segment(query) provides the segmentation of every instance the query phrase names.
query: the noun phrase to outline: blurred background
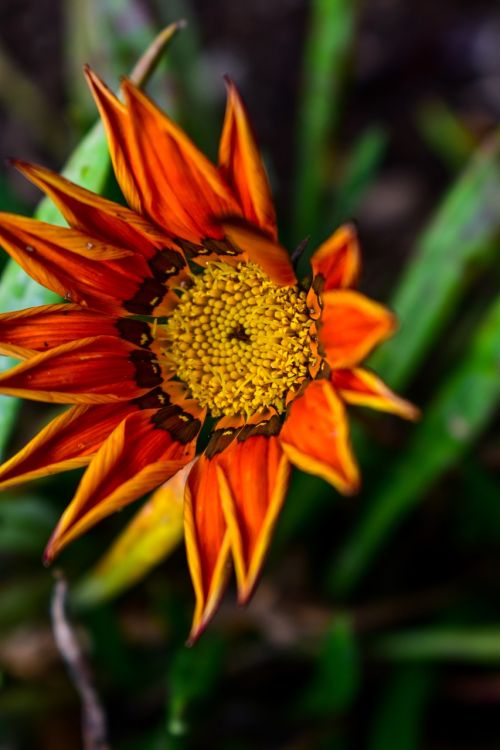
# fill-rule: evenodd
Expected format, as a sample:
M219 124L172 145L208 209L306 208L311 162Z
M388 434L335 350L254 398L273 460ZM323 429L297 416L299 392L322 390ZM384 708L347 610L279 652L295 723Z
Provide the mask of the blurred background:
M307 235L312 248L344 220L356 220L365 256L361 290L391 305L400 316L401 331L369 362L390 384L423 408L424 420L410 427L391 417L352 409L353 437L363 472L364 489L356 498L344 499L321 481L296 472L255 599L246 610L236 607L231 589L213 623L193 649L184 648L194 601L182 546L150 571L98 573L94 567L139 506L108 519L64 552L57 564L71 584L71 615L108 717L110 746L119 750L158 750L162 748L392 750L498 750L500 743L500 136L500 8L496 0L281 0L246 3L214 0L0 0L0 157L16 156L60 170L73 152L69 173L79 183L117 197L102 136L78 146L97 117L80 69L87 61L114 88L163 26L182 17L189 21L170 46L147 89L213 158L224 109L223 73L231 74L246 100L269 171L278 208L282 241L292 250ZM52 638L49 613L53 574L40 563L45 542L80 478L77 471L2 493L0 512L0 750L70 750L81 747L80 704ZM53 417L54 408L0 399L0 452L7 458ZM1 256L0 311L40 304L44 297ZM0 170L0 210L33 213L41 196L7 167ZM47 205L37 208L39 218L51 217Z

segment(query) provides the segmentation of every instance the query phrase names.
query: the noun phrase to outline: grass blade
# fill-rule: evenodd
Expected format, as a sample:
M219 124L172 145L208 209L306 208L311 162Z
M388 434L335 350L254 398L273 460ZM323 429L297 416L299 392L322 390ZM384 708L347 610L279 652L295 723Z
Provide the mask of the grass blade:
M418 242L416 255L408 265L391 304L399 318L402 330L395 338L384 345L371 360L370 365L397 390L403 390L421 362L448 322L469 279L474 265L483 263L488 256L492 242L500 233L500 132L473 157L463 174L450 191L431 224Z
M297 127L297 163L292 234L292 244L297 244L304 236L311 235L313 240L317 239L314 235L322 212L321 202L328 177L324 166L328 163L329 138L341 112L341 94L347 61L353 44L356 9L357 3L353 0L315 0L312 4L310 26L305 48L301 98Z
M364 516L331 568L329 578L330 587L338 594L348 594L367 570L381 545L399 522L418 502L423 495L442 474L457 463L488 423L500 402L500 297L492 305L459 362L439 390L433 401L426 410L424 420L415 430L409 445L371 497Z

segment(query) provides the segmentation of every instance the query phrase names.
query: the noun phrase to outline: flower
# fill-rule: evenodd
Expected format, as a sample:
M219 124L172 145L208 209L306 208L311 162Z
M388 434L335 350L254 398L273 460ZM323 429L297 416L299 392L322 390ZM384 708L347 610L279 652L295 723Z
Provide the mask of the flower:
M104 123L115 173L129 208L104 199L39 166L17 161L16 166L57 204L70 227L59 227L8 213L0 214L0 240L6 250L35 280L64 298L65 302L0 315L0 351L23 361L0 377L0 393L70 405L0 469L0 489L44 475L88 465L74 497L61 518L46 548L47 561L96 522L168 480L194 459L203 423L212 420L207 446L194 463L185 484L185 542L196 602L191 638L199 634L216 609L226 582L230 555L234 561L240 601L249 600L284 500L291 464L325 479L344 494L355 493L359 484L358 469L350 447L345 403L364 404L414 419L417 410L389 390L374 374L358 365L375 346L395 331L395 319L389 311L353 289L361 262L354 228L340 227L312 257L312 282L307 290L298 283L289 254L278 242L275 212L266 175L245 110L234 84L228 80L228 100L216 168L150 99L126 79L122 84L124 103L117 99L95 74L87 68L86 75Z

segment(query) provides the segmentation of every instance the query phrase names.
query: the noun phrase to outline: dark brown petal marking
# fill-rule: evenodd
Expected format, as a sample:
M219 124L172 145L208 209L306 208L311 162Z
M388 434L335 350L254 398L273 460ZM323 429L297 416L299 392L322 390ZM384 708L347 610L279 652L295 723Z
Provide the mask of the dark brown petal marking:
M128 318L123 318L116 321L116 327L118 330L120 337L125 339L141 347L148 348L153 341L149 325L142 321L135 320Z
M150 315L154 309L164 298L166 290L164 284L157 279L151 278L143 280L138 290L132 299L124 302L124 308L131 313L139 315Z
M174 439L182 443L188 443L195 439L201 428L201 421L187 412L183 411L182 408L176 405L170 405L161 409L153 418L154 424L160 428L168 431Z
M194 260L198 257L203 256L217 255L222 256L236 256L241 254L241 250L233 245L228 239L219 240L215 240L211 238L205 238L200 245L189 241L181 239L176 239L176 243L182 249L188 260Z
M247 424L242 428L237 437L238 441L242 442L251 437L261 435L268 437L278 435L282 426L281 421L278 415L274 415L269 418L261 421L255 424Z
M162 382L161 368L154 354L150 352L137 350L132 352L129 357L136 370L135 379L138 386L146 388L152 388L158 385Z
M235 256L241 254L241 250L231 243L228 239L218 240L208 238L203 240L203 246L208 249L210 253L225 256Z
M163 391L161 387L158 387L143 396L134 399L134 403L137 404L140 409L147 409L156 408L160 409L166 406L170 403L170 397Z
M227 448L242 429L241 425L240 427L232 427L216 429L211 434L205 452L206 456L210 459Z
M185 261L180 253L173 249L166 248L161 250L149 261L149 265L155 278L163 282L177 275L186 265Z

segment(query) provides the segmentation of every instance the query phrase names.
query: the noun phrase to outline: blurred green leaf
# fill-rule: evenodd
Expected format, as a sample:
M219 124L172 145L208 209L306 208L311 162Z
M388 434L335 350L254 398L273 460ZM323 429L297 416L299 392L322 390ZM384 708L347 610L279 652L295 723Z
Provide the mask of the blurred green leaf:
M73 599L84 606L109 599L126 589L142 578L156 565L178 546L183 537L183 511L184 489L187 476L192 466L191 462L157 490L143 505L96 566L73 591Z
M37 620L46 607L52 582L50 574L46 573L31 577L19 577L0 586L0 631L7 631L19 624Z
M386 131L382 127L373 126L362 133L354 144L347 158L347 166L335 192L332 210L328 214L328 224L330 229L352 219L355 215L366 192L376 176L387 148L388 138Z
M491 244L500 234L500 133L497 133L473 158L460 179L454 184L430 225L417 244L416 255L408 264L391 303L400 321L401 332L384 345L370 360L370 365L394 388L401 391L415 373L422 360L448 323L471 276L474 264L481 265L490 251Z
M327 166L331 163L329 138L341 112L342 93L347 61L353 45L357 0L314 0L311 4L311 18L305 45L297 128L297 146L295 192L291 241L295 244L308 235L312 235L313 243L318 239L314 234L318 229L318 224L322 211L322 201L329 178Z
M23 496L3 497L0 506L0 548L3 553L24 554L33 554L41 557L44 547L56 521L57 517L49 501L36 496Z
M472 154L477 146L476 140L472 134L445 102L441 100L433 100L425 103L417 112L417 125L422 136L430 147L442 160L453 171L460 170Z
M168 675L168 683L169 693L167 719L167 732L169 737L181 739L187 736L190 732L191 712L201 702L211 697L217 683L220 679L222 674L224 658L224 652L223 643L212 634L208 633L190 649L182 646L175 652Z
M423 731L424 716L432 687L432 673L427 669L420 667L413 666L399 668L389 681L382 695L377 709L374 715L373 725L370 732L367 746L368 750L420 750Z
M431 404L425 409L423 421L415 428L409 443L378 486L371 494L370 501L361 520L333 563L329 573L330 586L337 594L350 592L370 566L373 558L389 534L439 477L458 462L493 416L500 402L500 297L491 307L473 338L465 349L463 357L440 387Z
M496 665L500 664L500 627L478 626L477 627L457 628L422 629L393 634L378 639L374 645L375 652L378 656L393 660L404 661L453 661L479 663Z
M314 674L309 685L305 688L300 701L300 709L316 716L329 715L340 712L348 708L356 697L360 684L360 655L350 619L346 616L338 615L334 619L330 630L321 646L315 661Z

